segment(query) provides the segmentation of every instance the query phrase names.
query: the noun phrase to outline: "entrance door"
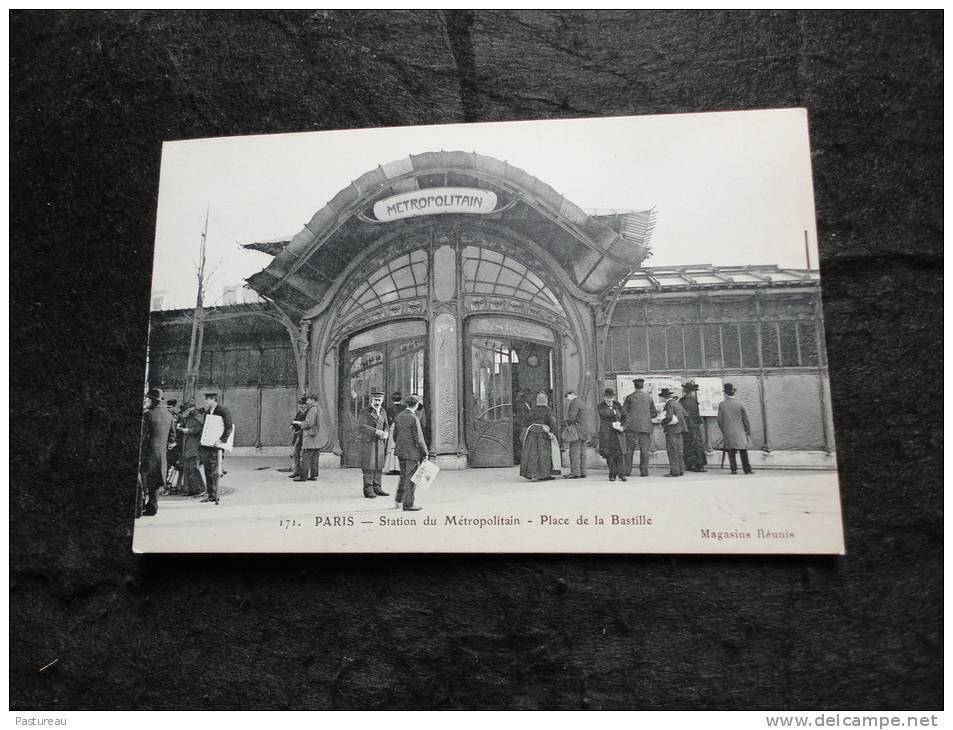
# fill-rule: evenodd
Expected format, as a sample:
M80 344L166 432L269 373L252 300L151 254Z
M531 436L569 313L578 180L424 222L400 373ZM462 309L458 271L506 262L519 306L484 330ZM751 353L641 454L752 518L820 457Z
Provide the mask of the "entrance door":
M467 423L467 445L469 453L469 465L473 467L507 467L519 462L522 435L528 423L529 409L534 405L537 394L544 391L552 399L552 351L550 347L536 343L507 339L473 336L469 340Z
M399 392L404 397L413 393L426 396L426 340L423 336L406 339L387 341L356 349L345 349L343 353L340 402L340 434L344 466L359 466L356 439L359 414L370 405L371 391L375 388L382 388L385 393L385 407L390 404L392 393ZM425 412L421 418L425 436L429 440L429 419Z

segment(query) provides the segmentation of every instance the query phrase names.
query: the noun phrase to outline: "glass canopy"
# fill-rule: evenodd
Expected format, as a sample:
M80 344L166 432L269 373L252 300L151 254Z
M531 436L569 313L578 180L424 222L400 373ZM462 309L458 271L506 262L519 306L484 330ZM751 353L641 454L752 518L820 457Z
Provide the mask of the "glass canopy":
M467 245L463 250L463 288L466 293L505 296L523 300L541 306L564 317L563 309L554 295L538 276L517 260L491 250Z
M375 308L381 305L401 300L427 296L428 288L427 253L423 250L417 250L396 258L375 272L349 296L341 310L341 317L346 318L355 313Z

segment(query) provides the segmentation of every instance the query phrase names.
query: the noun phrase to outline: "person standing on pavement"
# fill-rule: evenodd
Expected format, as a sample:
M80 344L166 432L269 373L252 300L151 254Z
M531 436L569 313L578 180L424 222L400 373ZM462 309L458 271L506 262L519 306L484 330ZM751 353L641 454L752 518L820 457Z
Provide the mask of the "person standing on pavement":
M206 483L207 495L202 501L203 503L210 502L219 503L218 487L219 473L221 466L221 454L225 444L228 440L234 427L231 415L228 409L218 403L218 392L207 392L205 396L205 407L203 413L206 420L210 416L215 415L222 418L224 425L224 429L219 440L220 445L199 447L199 460L203 467Z
M196 408L194 400L190 400L185 406L185 410L180 417L180 422L177 428L182 440L182 457L184 481L183 489L186 495L190 497L200 496L205 491L201 473L198 467L199 461L201 436L204 426L204 412Z
M623 405L625 412L624 426L626 443L623 468L625 476L630 476L633 464L634 451L637 446L640 453L640 477L647 477L654 425L652 419L658 418L658 412L653 399L650 395L644 392L644 378L633 379L634 391L625 398Z
M395 498L397 505L402 507L404 511L420 511L420 507L414 504L416 486L411 480L420 463L429 458L429 452L424 437L421 425L416 414L421 402L419 397L413 394L407 397L405 401L406 408L395 416L393 435L396 455L399 462L400 472L400 482Z
M307 410L300 427L301 439L301 459L296 482L315 481L319 474L319 456L320 452L319 435L319 409L317 405L317 396L309 393L305 398Z
M609 481L615 481L617 477L622 481L627 481L624 471L624 455L626 447L626 441L622 425L625 415L623 407L615 398L615 389L607 388L604 392L604 401L598 405L597 410L600 419L599 440L599 452L606 460L609 471Z
M358 417L358 429L357 436L360 465L362 472L364 498L374 498L378 496L389 496L382 488L381 482L385 456L386 440L388 436L389 423L386 411L383 407L384 391L376 387L371 393L371 405L363 410Z
M719 405L717 418L718 424L723 436L723 449L727 451L732 475L737 473L736 453L740 452L744 475L753 473L749 462L748 451L750 440L750 423L743 405L735 399L735 388L732 383L727 383L722 387L726 397Z
M307 399L307 395L302 395L299 400L294 418L291 425L292 432L293 462L293 468L288 478L297 478L300 474L302 446L301 425L304 420L308 410Z
M707 459L702 429L703 419L700 415L697 397L698 385L692 382L682 384L684 394L679 401L685 410L687 417L687 431L683 434L684 454L685 463L687 471L705 472Z
M679 402L677 396L668 388L663 388L658 395L665 400L664 415L660 421L664 431L670 470L666 477L676 477L683 476L685 468L683 449L683 435L688 429L686 424L687 418L685 410Z
M158 492L164 485L167 472L167 461L168 445L173 426L172 416L162 403L163 395L161 389L153 388L146 393L149 405L142 418L140 449L140 470L143 487L148 495L148 501L144 504L142 515L147 516L155 516L158 510Z
M583 478L587 477L586 449L589 438L589 431L586 421L584 407L579 403L576 392L571 390L564 395L567 402L566 413L561 431L562 442L569 452L570 466L570 474L563 477L567 479L576 478Z

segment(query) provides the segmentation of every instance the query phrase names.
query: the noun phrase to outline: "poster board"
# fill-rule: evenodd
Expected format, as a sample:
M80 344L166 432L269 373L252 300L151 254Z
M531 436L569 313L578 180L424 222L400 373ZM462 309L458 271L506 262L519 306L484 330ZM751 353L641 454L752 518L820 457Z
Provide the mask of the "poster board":
M644 374L634 373L616 375L616 389L619 402L623 402L625 397L635 391L632 381L636 378L641 378L645 380L644 391L651 396L659 413L664 409L665 399L660 398L659 394L663 388L668 388L680 398L681 394L682 377L667 374Z
M212 414L205 416L203 430L200 441L200 445L208 447L218 447L221 436L224 431L224 421L220 416ZM227 441L222 448L227 452L231 452L233 448L235 432L234 424Z
M723 387L723 380L719 377L697 377L692 379L698 386L697 396L699 408L699 415L703 417L712 417L717 416L718 406L724 398Z

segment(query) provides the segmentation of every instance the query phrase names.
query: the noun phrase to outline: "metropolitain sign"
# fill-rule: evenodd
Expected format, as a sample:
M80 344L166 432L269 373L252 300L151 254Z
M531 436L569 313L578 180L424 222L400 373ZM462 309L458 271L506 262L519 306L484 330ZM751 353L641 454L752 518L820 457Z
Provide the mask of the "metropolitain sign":
M447 187L443 188L431 188L399 194L382 200L374 204L373 210L375 218L380 221L391 221L416 216L453 213L476 214L487 214L495 211L497 203L497 195L493 192L476 188Z

